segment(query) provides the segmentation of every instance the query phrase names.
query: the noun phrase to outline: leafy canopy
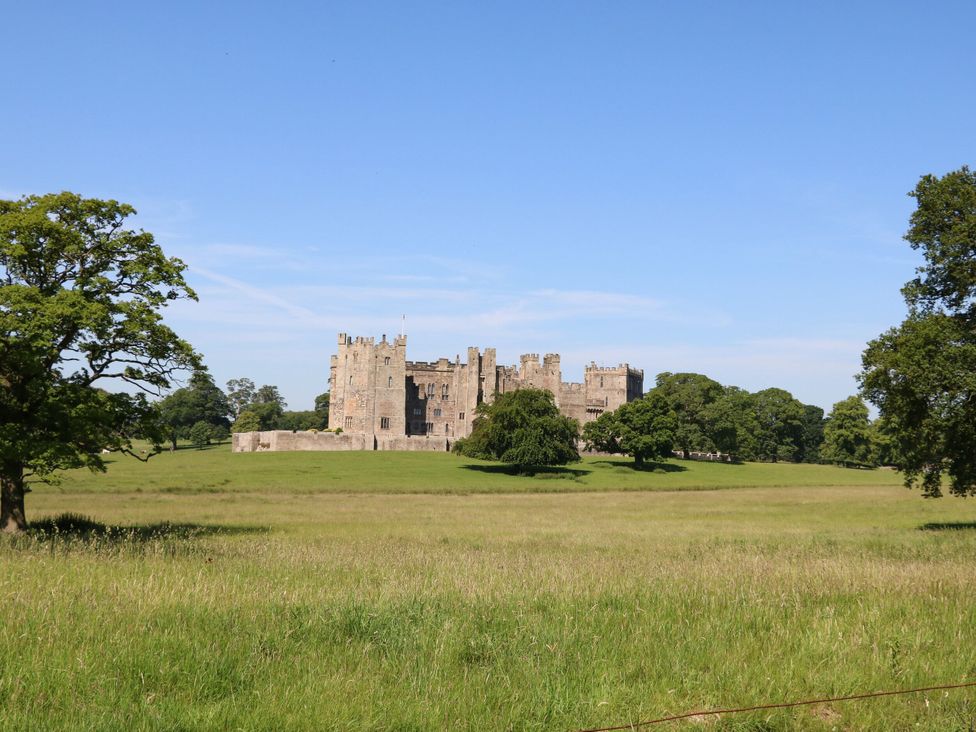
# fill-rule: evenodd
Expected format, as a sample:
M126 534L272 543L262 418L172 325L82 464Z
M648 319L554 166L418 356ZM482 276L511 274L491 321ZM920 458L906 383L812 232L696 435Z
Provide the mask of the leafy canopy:
M491 403L484 403L478 406L471 436L456 441L454 451L467 456L500 461L524 469L562 465L580 460L576 444L579 430L576 421L561 415L550 392L536 389L522 389L497 396Z
M176 448L176 440L180 437L189 437L189 430L200 421L212 426L228 428L230 424L228 416L232 411L225 394L217 387L209 373L204 368L193 373L188 386L178 389L161 401L159 407L162 420L168 427L173 448Z
M721 384L706 376L694 373L665 373L657 375L654 391L662 396L676 416L677 426L674 437L676 446L684 452L695 451L711 451L715 446L710 436L709 408L723 395L724 390Z
M824 427L824 443L821 454L825 460L846 465L873 465L875 458L874 440L867 407L859 397L852 396L835 404Z
M602 452L619 453L633 456L637 467L643 466L644 462L656 458L670 457L675 443L679 422L666 396L655 388L643 397L622 405L615 411L602 414L599 418L584 427L583 435L588 449Z
M966 166L940 177L924 175L911 195L918 203L904 239L924 256L924 264L916 270L916 277L902 288L910 312L906 320L869 343L863 355L859 378L863 395L878 407L892 454L896 456L909 487L920 485L925 496L942 496L943 478L947 476L953 495L976 495L976 176Z
M194 350L163 323L160 310L175 299L196 297L183 279L184 263L165 256L149 233L125 228L125 220L136 212L131 206L110 200L85 199L71 192L0 201L0 479L3 485L1 529L12 530L26 526L22 513L24 479L32 476L46 478L58 469L80 467L103 469L102 448L132 453L132 438L139 434L157 442L161 437L156 412L144 395L166 389L175 373L200 366ZM129 384L137 393L110 393L99 386L110 382Z

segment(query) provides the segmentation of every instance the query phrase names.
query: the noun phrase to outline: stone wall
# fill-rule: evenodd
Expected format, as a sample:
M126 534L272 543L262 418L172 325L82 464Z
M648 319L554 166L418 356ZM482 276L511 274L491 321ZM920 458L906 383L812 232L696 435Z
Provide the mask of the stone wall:
M299 432L278 430L272 431L238 433L232 434L232 452L296 451L335 451L374 450L373 436L361 433Z
M374 435L361 433L301 432L277 430L275 431L236 433L232 435L232 451L238 453L251 452L298 451L370 451L374 450L395 451L425 451L446 452L450 450L451 444L449 440L442 437Z
M587 421L586 408L586 392L583 384L579 383L561 383L558 400L560 411L566 416L576 420L581 426Z
M446 452L450 451L451 443L447 438L441 437L411 436L402 436L398 437L376 435L376 449L387 451L425 451Z

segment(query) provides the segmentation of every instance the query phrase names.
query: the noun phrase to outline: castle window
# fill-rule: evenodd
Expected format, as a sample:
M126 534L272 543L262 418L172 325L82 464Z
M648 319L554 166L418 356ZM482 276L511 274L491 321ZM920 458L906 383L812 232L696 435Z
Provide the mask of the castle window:
M435 386L433 383L429 383L428 385L427 383L427 394L429 397L433 397L435 392Z
M608 405L608 397L605 396L605 407L609 406Z
M352 385L353 380L353 376L351 374L349 377L349 385Z
M390 357L385 357L384 360L384 365L390 365L391 361Z
M390 417L381 417L380 424L381 429L390 429Z
M464 420L465 418L465 414L464 412L460 412L458 416L459 421L460 420Z
M440 409L434 409L433 412L433 416L438 417L442 416L442 410Z
M423 412L422 408L414 408L413 411L414 416L419 416L423 414Z
M391 388L392 388L393 384L393 379L391 375L389 378L388 376L388 387Z
M604 377L601 376L600 381L600 386L601 388L604 387Z
M427 422L425 425L425 431L429 434L433 434L434 430L434 426L432 422Z
M442 386L442 400L447 400L449 395L449 388L446 384Z
M348 430L352 428L353 420L354 419L350 416L346 416L344 421L345 427Z

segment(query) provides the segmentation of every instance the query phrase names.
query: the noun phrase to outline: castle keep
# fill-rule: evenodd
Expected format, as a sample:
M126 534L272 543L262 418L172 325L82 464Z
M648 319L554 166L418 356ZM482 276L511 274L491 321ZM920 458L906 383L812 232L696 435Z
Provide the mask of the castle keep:
M234 434L234 451L386 449L395 450L447 450L454 439L470 435L477 405L491 402L496 395L528 387L549 390L561 412L582 425L643 395L643 371L624 364L614 367L586 366L582 383L562 382L559 354L523 354L518 366L497 365L495 348L468 348L466 362L444 358L431 362L407 361L405 335L392 340L357 337L339 333L337 353L331 357L329 383L330 394L329 430L341 429L341 435L280 432Z

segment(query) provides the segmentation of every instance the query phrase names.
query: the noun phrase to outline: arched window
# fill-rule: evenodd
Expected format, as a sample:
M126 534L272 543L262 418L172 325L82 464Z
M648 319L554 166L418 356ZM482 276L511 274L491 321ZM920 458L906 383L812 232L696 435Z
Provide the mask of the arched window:
M385 357L384 360L384 365L390 365L391 361L390 357Z
M392 388L393 384L393 379L391 375L389 378L388 376L388 388Z

